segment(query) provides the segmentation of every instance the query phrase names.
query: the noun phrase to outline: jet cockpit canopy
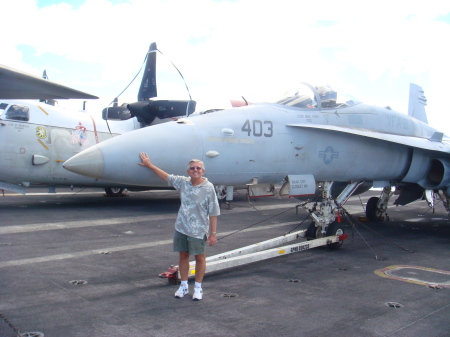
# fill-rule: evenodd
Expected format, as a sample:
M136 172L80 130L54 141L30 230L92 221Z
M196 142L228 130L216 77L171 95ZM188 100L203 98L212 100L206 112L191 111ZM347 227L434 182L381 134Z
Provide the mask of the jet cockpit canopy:
M360 103L361 102L353 98L341 90L337 90L336 88L329 85L322 85L314 86L306 82L302 82L285 92L284 97L274 102L275 103L294 107L305 108L328 109L342 108L352 106Z

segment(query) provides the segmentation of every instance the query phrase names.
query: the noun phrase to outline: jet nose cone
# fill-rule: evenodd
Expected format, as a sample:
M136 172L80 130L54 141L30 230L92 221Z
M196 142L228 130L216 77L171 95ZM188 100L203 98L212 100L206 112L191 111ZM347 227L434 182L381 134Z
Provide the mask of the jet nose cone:
M103 172L104 168L104 158L101 150L95 146L90 148L89 148L78 154L68 159L63 165L64 168L72 172L97 179L102 177Z

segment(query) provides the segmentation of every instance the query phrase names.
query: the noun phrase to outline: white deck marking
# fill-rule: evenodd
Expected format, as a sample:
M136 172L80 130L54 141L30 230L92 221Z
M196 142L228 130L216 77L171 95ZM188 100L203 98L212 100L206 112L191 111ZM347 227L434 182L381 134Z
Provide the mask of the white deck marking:
M8 261L0 262L0 268L15 266L19 266L37 263L57 261L69 259L78 258L94 255L98 255L105 251L112 252L117 252L138 249L153 247L163 245L171 244L174 240L170 239L168 240L164 240L116 247L109 247L101 249L97 249L67 254L48 255L40 257ZM291 226L298 223L298 221L292 221L294 222L289 222L263 226L253 227L241 231L243 232L249 232L284 226ZM237 231L230 231L228 232L222 232L218 238L235 232Z

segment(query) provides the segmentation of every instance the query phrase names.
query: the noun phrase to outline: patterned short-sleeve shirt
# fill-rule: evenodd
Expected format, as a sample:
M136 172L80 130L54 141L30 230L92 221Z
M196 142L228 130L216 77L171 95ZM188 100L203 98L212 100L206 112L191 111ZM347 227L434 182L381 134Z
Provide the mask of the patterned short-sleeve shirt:
M209 216L216 216L220 215L220 210L217 198L213 184L209 182L206 177L200 185L194 186L191 183L191 177L168 175L168 184L180 192L181 204L176 221L175 226L176 231L191 237L202 239L209 230Z

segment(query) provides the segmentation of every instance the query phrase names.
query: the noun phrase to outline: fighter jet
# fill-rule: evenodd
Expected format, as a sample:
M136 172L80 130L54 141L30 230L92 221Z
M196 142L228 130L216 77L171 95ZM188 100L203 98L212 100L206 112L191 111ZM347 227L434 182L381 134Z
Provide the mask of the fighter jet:
M156 73L156 54L158 50L155 43L152 43L144 59L145 68L142 79L137 102L113 106L105 108L102 115L89 113L83 109L78 111L63 109L55 105L55 100L75 98L80 99L94 99L98 97L37 77L9 67L0 65L0 188L24 194L28 186L48 186L51 192L55 191L56 186L103 187L108 195L120 195L125 186L81 176L63 169L62 163L75 154L102 141L130 131L170 120L174 117L187 116L195 110L195 100L157 100ZM131 190L134 186L127 185Z
M76 155L63 164L66 169L90 177L123 184L146 186L163 186L163 182L149 170L137 165L140 152L147 152L153 163L172 174L185 175L187 162L194 157L204 161L208 179L231 200L233 187L247 186L251 195L271 194L274 185L281 184L280 195L309 198L318 203L311 210L312 221L308 229L309 238L339 234L342 230L336 220L347 199L352 195L366 191L373 186L384 189L380 197L370 198L365 212L370 219L379 219L385 216L388 202L395 190L399 196L395 204L404 205L426 195L440 197L449 212L450 180L450 144L441 132L427 125L425 110L426 99L420 86L411 84L409 111L408 115L385 108L365 104L349 97L329 86L303 83L276 102L250 105L187 118L134 131L96 145Z

